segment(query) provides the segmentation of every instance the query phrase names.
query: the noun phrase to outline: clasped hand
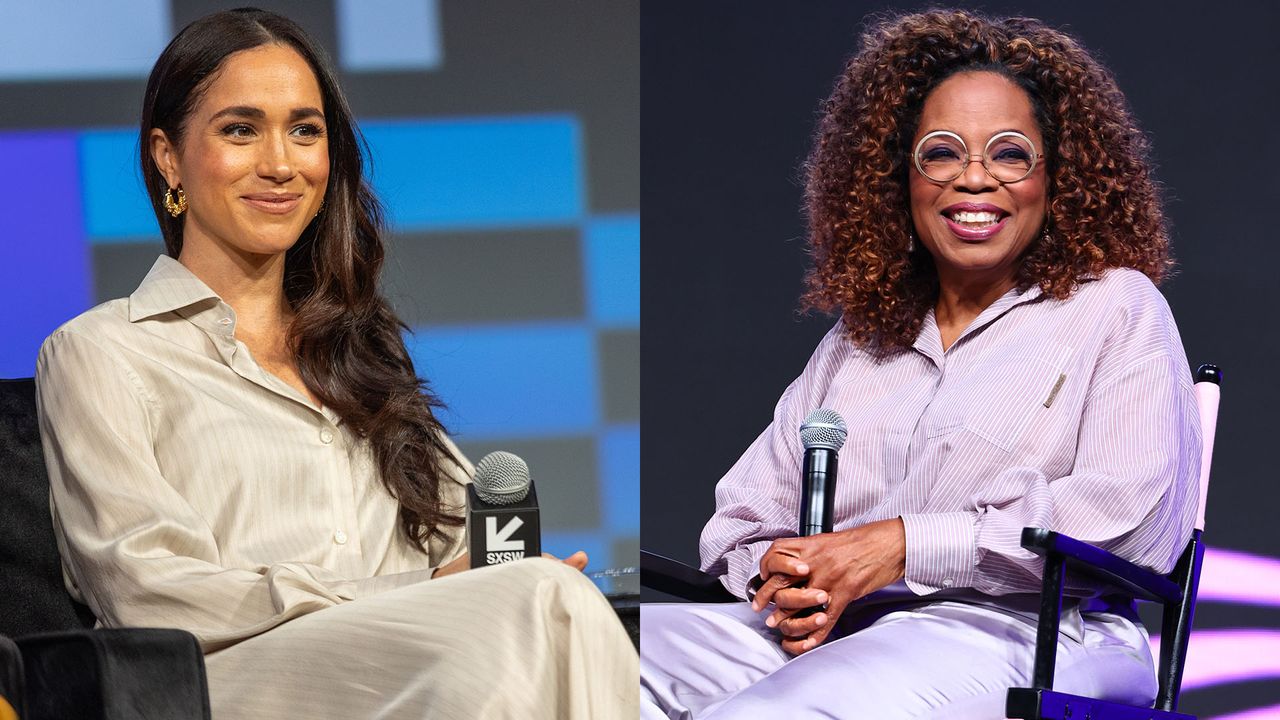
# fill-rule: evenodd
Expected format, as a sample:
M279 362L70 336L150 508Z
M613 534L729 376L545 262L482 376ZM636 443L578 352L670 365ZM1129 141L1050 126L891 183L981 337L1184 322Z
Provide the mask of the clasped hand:
M782 648L795 656L817 647L825 640L848 604L901 579L905 573L905 532L901 518L893 518L846 530L806 537L776 539L760 561L760 577L764 581L751 606L758 612L773 602L775 609L766 619L766 624L779 630L783 637ZM805 616L796 616L801 611L814 606L824 606L824 610Z

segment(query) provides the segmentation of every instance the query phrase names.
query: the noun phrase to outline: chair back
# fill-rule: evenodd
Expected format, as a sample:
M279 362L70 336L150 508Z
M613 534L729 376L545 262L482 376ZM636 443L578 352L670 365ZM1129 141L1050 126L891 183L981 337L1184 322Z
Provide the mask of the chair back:
M39 435L33 378L0 381L0 577L5 581L0 596L0 635L15 637L32 633L92 627L95 621L90 609L73 600L65 589L49 506L49 486Z
M1216 365L1204 364L1195 371L1195 388L1202 432L1202 453L1199 484L1198 518L1187 546L1170 576L1181 588L1181 602L1165 606L1161 624L1161 638L1157 674L1159 688L1155 709L1173 711L1177 708L1189 639L1193 620L1204 549L1202 537L1211 463L1215 437L1220 395L1221 370Z
M1196 529L1203 530L1205 525L1205 514L1212 456L1213 453L1220 397L1221 370L1215 365L1206 364L1200 366L1196 372L1194 388L1198 404L1202 434L1202 453L1200 473L1200 488Z

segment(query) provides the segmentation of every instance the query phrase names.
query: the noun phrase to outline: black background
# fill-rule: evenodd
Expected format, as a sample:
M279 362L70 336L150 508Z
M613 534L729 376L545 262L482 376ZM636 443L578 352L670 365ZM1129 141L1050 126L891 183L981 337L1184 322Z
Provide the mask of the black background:
M645 2L642 7L642 147L643 269L642 546L696 565L698 532L714 510L713 485L770 421L777 398L802 367L833 318L800 316L796 306L806 262L799 169L809 147L820 101L828 95L870 14L895 8L861 2L788 3L726 1L690 3ZM1191 364L1217 362L1225 375L1206 531L1209 545L1280 557L1280 541L1273 518L1280 492L1273 467L1275 407L1280 398L1272 368L1279 345L1272 301L1279 250L1273 230L1280 191L1280 135L1276 131L1280 64L1279 7L1263 3L1184 4L1092 1L1058 4L997 2L971 8L997 15L1032 15L1073 34L1110 67L1152 141L1171 223L1179 272L1162 287L1174 310ZM1182 707L1189 712L1222 712L1280 702L1280 683L1256 682L1189 693ZM1280 609L1200 604L1196 626L1280 626Z

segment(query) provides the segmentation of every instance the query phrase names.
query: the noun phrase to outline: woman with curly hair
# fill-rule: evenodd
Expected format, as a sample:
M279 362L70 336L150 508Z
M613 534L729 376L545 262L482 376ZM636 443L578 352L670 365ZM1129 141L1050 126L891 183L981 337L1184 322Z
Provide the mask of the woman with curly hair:
M1171 570L1192 531L1201 440L1190 375L1175 323L1156 285L1170 268L1168 237L1142 136L1112 76L1073 39L1034 20L937 11L894 18L871 28L828 99L807 166L806 200L812 261L805 304L841 317L778 403L772 423L716 487L717 510L701 536L702 567L751 604L645 606L642 623L642 717L761 717L1002 718L1006 689L1030 684L1042 562L1019 546L1025 525L1060 530L1162 573ZM1130 604L1098 598L1069 578L1054 688L1138 705L1154 700L1156 686L1147 637ZM810 411L824 406L842 414L850 432L840 456L833 532L796 538L801 448L796 431Z

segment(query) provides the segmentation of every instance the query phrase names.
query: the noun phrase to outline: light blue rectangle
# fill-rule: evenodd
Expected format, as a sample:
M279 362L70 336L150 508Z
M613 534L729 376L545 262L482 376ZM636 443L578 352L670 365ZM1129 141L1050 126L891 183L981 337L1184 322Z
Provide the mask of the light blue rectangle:
M600 532L586 532L582 531L560 532L544 529L541 537L542 551L563 559L580 550L585 551L588 556L587 572L609 569L614 566L609 538L607 534Z
M614 535L639 535L640 491L640 428L638 424L610 426L604 431L598 444L599 463L602 486L602 515L605 527Z
M93 243L135 240L140 237L158 236L160 231L140 176L137 149L137 131L133 129L100 129L82 131L79 142L82 189L84 205L85 233Z
M593 217L585 224L583 248L585 255L584 264L587 274L588 305L592 320L604 327L638 327L640 319L640 215L632 214Z
M434 69L442 65L443 51L439 17L439 4L437 0L337 0L336 10L340 65L345 69L354 71Z
M372 150L372 181L388 210L391 223L398 230L423 230L575 225L581 220L585 200L579 122L572 116L527 116L464 120L368 123L363 128Z
M465 439L535 437L592 432L598 420L599 395L594 335L590 329L576 324L532 324L528 325L419 328L405 339L418 371L450 407L441 416L452 432Z
M43 81L61 79L127 77L145 78L171 37L170 0L113 0L109 2L85 2L81 0L4 0L0 5L0 81Z

